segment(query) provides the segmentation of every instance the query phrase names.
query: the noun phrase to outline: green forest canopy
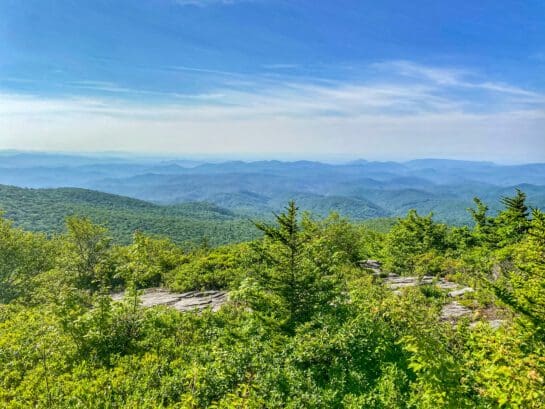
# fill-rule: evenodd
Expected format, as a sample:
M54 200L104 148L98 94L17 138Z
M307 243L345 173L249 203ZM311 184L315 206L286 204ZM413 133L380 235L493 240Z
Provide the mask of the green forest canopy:
M450 227L411 210L385 233L352 223L334 214L319 221L299 212L294 201L271 223L255 223L264 236L251 241L216 247L182 248L171 241L136 232L128 245L113 242L108 229L85 218L68 217L64 234L49 237L17 228L9 220L0 218L0 406L8 408L108 408L201 408L334 408L544 408L545 396L545 213L527 208L524 192L518 191L514 197L503 199L503 211L492 217L483 202L476 200L472 213L476 227ZM449 300L445 292L427 286L409 288L395 293L383 285L379 276L359 265L365 258L381 260L384 270L405 275L433 275L475 288L457 301L473 310L473 316L455 322L441 320L440 309ZM228 289L229 301L218 312L182 313L167 307L144 308L138 302L140 289L159 285L175 291ZM124 288L125 299L113 303L110 292ZM502 320L498 328L489 324L491 318Z
M193 202L167 206L162 206L131 198L90 190L74 188L42 189L29 189L0 185L0 210L4 211L7 218L14 221L15 225L28 230L50 233L60 233L65 231L65 220L67 216L74 215L86 217L96 223L106 226L115 242L126 244L130 243L134 231L139 230L148 234L166 237L179 244L201 243L204 239L213 245L217 245L250 240L258 236L258 232L249 219L237 215L230 211L211 204L200 202Z

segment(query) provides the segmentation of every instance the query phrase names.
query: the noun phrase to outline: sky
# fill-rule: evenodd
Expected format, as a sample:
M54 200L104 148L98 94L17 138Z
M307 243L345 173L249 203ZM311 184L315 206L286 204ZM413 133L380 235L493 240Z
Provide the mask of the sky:
M0 149L94 152L115 151L161 154L257 155L261 157L316 157L341 156L383 160L399 160L424 157L487 160L509 163L545 161L545 0L457 0L308 1L290 0L24 0L0 0Z

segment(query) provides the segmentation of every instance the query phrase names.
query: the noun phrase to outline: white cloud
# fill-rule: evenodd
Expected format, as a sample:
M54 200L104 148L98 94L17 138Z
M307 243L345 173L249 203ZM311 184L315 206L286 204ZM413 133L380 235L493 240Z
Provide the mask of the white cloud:
M396 72L402 75L419 79L426 79L438 84L445 85L460 85L462 81L460 79L470 74L467 70L452 68L445 68L431 67L404 60L399 60L395 61L390 61L372 64L375 67L390 72Z
M403 76L410 77L415 80L427 81L439 87L447 88L470 89L491 92L495 94L494 99L498 96L505 98L507 96L518 96L518 99L513 99L512 102L536 104L540 104L545 105L545 95L508 84L482 80L478 74L467 69L430 67L403 60L401 61L393 61L373 64L373 66L385 71L397 73Z

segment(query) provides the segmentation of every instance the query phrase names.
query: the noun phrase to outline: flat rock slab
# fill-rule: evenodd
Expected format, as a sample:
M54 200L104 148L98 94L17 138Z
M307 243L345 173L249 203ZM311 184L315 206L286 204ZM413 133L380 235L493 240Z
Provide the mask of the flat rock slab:
M435 277L431 276L415 277L417 276L399 276L395 274L390 274L382 279L387 287L393 290L397 290L402 288L419 286L424 285L434 285L443 290L450 290L449 296L456 297L472 291L474 290L469 287L461 288L460 284L448 281L443 278L436 279Z
M456 283L444 280L445 279L440 279L436 284L440 289L447 290L455 290L460 288L460 285Z
M361 268L370 269L374 271L380 271L381 267L381 263L379 261L375 260L367 259L369 260L360 260L358 263Z
M474 292L474 289L470 287L465 287L463 288L451 291L447 294L451 297L457 297L462 295L466 293Z
M441 311L441 319L445 321L457 320L465 316L471 315L473 311L470 309L460 304L456 301L451 302L451 303L444 305Z
M419 278L417 277L386 277L384 280L387 286L392 289L395 289L407 287L413 287L419 285L420 285Z
M206 308L210 308L216 312L228 299L226 291L195 291L184 293L176 293L170 292L164 289L145 289L143 294L140 297L141 305L145 307L151 307L159 305L169 306L181 312L189 311L202 310ZM124 293L117 293L112 295L114 302L123 299Z

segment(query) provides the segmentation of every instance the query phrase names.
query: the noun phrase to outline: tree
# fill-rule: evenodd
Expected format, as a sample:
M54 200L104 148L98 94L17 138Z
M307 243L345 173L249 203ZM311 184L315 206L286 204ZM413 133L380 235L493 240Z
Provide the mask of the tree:
M74 279L76 285L80 288L96 291L102 286L108 286L113 274L113 268L108 264L111 250L111 240L107 235L107 229L101 226L93 224L89 219L85 218L69 217L66 222L68 232L65 238L65 244L64 253L61 258L60 263Z
M38 234L33 234L13 227L11 222L1 217L0 213L0 303L5 303L9 302L25 293L30 292L32 285L31 279L38 274L51 268L53 263L53 246L46 239L44 235Z
M445 225L435 223L432 218L432 214L425 216L419 216L416 210L410 210L405 218L399 219L387 235L385 241L383 250L386 269L398 273L410 274L415 273L420 264L419 260L423 260L424 264L428 265L429 259L435 257L440 253L446 250L448 246L447 239L447 229Z
M290 201L284 212L276 216L277 225L270 225L263 223L256 223L257 227L265 233L265 239L254 246L257 264L254 274L255 278L260 286L268 295L273 297L277 303L285 312L285 319L282 326L289 332L293 331L296 325L309 320L315 313L331 304L336 295L334 272L327 265L320 262L320 258L314 253L319 250L320 241L313 240L302 232L298 220L298 209L294 201Z
M330 257L339 257L348 263L355 264L364 257L369 258L366 253L368 243L366 239L373 239L367 235L363 234L369 232L362 228L359 228L346 219L342 217L337 213L333 212L329 216L322 220L313 220L307 213L303 214L301 225L304 234L323 238L324 242L324 249L328 252Z
M533 218L528 227L528 233L520 243L514 249L514 267L512 271L505 271L503 276L496 282L492 282L493 287L500 298L518 313L527 318L545 333L545 214L537 209L532 212Z
M526 194L517 188L516 193L514 197L502 197L501 202L505 207L505 209L499 213L495 220L498 238L498 246L500 247L515 243L521 240L530 227L529 213L529 209L526 203Z
M475 226L473 230L473 235L479 243L487 245L495 245L497 241L495 234L494 218L489 216L488 215L489 208L479 198L475 197L473 200L476 206L476 209L468 209L475 223Z
M544 357L545 345L545 214L539 210L532 210L532 220L528 222L526 233L518 232L522 235L517 241L495 251L496 256L509 261L494 267L494 273L485 278L485 282L516 318L511 325L507 323L503 324L506 328L492 333L483 330L474 332L467 342L469 359L472 364L471 373L475 378L475 383L483 396L491 399L495 406L534 408L542 408L545 397L545 361ZM520 215L510 220L522 221L524 212L519 200L517 207L519 211L511 213L511 216ZM513 240L515 235L508 238Z
M165 276L172 272L177 266L188 261L183 251L168 239L152 238L138 231L133 234L133 242L131 245L115 249L115 255L117 278L127 283L133 281L140 288L157 286L165 283Z

